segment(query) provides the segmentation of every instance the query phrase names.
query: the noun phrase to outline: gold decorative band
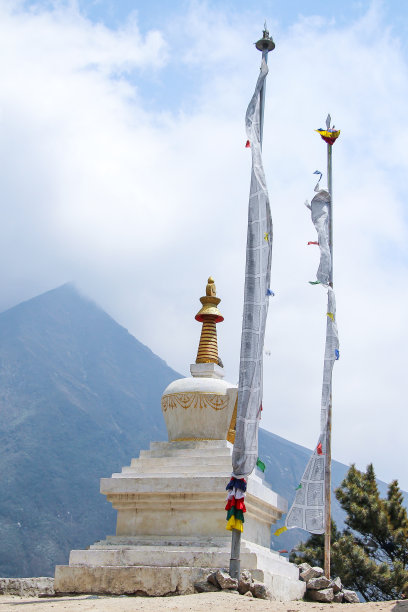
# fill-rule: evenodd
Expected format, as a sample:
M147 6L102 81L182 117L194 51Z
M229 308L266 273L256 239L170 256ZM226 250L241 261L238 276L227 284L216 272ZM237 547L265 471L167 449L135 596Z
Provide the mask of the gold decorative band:
M187 392L183 393L177 393L165 395L163 396L161 401L162 411L165 412L169 409L182 408L186 410L190 408L203 410L210 408L217 411L226 409L228 405L229 401L228 395L224 395L207 392Z

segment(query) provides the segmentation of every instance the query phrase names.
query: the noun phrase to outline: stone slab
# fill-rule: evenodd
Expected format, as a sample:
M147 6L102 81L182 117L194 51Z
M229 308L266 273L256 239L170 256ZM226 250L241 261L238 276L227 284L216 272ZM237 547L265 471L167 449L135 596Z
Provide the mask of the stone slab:
M105 594L126 594L152 596L162 596L188 594L194 593L194 583L204 580L209 571L203 568L175 567L126 566L112 567L56 566L54 587L57 594L80 593Z
M114 594L118 595L125 594L159 596L189 594L194 592L194 583L203 581L211 570L209 568L132 566L128 567L82 567L56 566L55 581L54 585L55 591L59 595L71 593ZM305 583L294 581L281 576L267 576L264 572L257 571L254 579L264 581L271 594L272 599L276 601L292 601L303 598Z

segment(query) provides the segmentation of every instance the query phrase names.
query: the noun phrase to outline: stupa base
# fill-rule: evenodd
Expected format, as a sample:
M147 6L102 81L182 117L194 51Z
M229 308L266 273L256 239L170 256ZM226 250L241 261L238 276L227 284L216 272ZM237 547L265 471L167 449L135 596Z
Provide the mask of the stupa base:
M70 552L70 566L57 566L55 574L55 593L133 594L137 595L160 596L195 593L194 583L205 579L209 573L219 568L228 568L230 555L230 537L205 539L163 540L151 537L137 538L124 538L113 536L104 541L96 543L88 550ZM242 540L241 549L241 568L249 570L254 579L264 583L270 589L273 599L279 601L288 601L303 598L306 584L298 579L298 568L276 553L258 545Z

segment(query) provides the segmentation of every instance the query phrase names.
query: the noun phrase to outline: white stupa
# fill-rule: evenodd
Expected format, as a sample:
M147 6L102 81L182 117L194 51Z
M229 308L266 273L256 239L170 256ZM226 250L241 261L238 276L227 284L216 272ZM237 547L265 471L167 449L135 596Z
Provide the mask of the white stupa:
M118 511L116 534L94 544L87 550L71 550L69 566L56 566L54 590L58 593L99 593L160 595L194 593L194 583L201 580L214 568L229 568L231 533L226 530L225 489L231 475L231 460L237 405L237 387L223 380L223 368L218 356L216 324L224 319L219 311L214 280L209 277L205 296L201 298L202 307L195 319L203 323L196 363L189 366L192 376L171 382L162 395L162 409L168 432L169 442L152 442L149 450L142 450L139 457L110 478L101 478L101 491ZM298 579L298 568L270 549L271 526L287 511L287 502L264 483L262 475L252 474L248 479L244 532L241 545L241 568L249 570L254 578L267 584L275 600L293 600L303 597L306 584Z

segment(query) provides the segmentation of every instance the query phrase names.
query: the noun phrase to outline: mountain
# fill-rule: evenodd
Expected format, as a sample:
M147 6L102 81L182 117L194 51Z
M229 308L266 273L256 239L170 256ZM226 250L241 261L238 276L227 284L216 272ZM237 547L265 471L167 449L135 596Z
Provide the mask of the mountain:
M0 577L53 575L55 564L67 564L70 549L83 548L115 531L116 512L99 492L99 479L118 471L153 440L167 440L167 435L160 404L162 392L169 383L180 376L98 307L78 293L72 285L63 285L0 314ZM261 429L259 436L259 455L266 464L265 478L275 490L291 502L311 451ZM271 538L274 549L290 548L308 535L298 530L291 530L278 538ZM333 461L333 486L338 486L348 469L345 465ZM334 519L341 525L344 516L336 501L333 506Z
M115 512L99 492L99 479L118 471L153 440L166 440L167 436L160 405L161 394L169 383L180 376L98 307L83 297L70 285L65 285L10 309L0 316L0 576L26 576L53 575L55 563L67 563L70 548L83 548L115 530Z

